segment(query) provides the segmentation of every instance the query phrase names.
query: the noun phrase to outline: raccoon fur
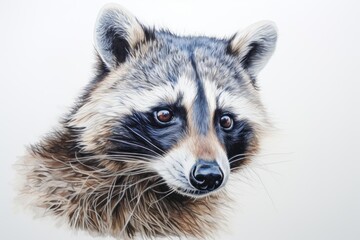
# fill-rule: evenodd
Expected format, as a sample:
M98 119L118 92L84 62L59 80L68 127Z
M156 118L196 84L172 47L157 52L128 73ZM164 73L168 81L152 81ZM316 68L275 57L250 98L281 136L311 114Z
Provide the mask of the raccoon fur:
M261 137L268 124L266 113L260 100L256 79L259 72L265 65L275 49L277 34L275 25L271 22L259 22L229 38L222 39L203 36L178 36L166 30L150 28L143 25L131 14L122 7L112 4L101 9L95 28L94 39L98 59L96 76L73 107L56 128L36 144L29 146L26 157L22 161L22 173L26 179L20 194L32 199L31 204L45 213L65 220L72 228L84 230L93 234L118 238L173 236L203 238L213 234L223 216L221 209L228 201L226 187L230 174L236 174L257 153Z

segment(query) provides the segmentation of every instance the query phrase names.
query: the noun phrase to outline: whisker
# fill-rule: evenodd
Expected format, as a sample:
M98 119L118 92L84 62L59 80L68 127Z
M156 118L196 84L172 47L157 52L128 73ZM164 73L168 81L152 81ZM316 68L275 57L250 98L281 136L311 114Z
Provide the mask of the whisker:
M229 157L229 161L234 158L235 158L239 156L244 156L245 158L245 156L262 157L281 155L285 155L292 154L291 152L280 152L276 153L276 152L274 153L244 153L235 155L230 158Z
M228 161L231 161L233 159L242 156L240 157L247 156L252 156L255 154L246 154L242 153L244 154L239 154L235 155L228 159Z
M175 190L173 189L171 189L165 192L166 195L165 195L159 199L153 202L152 201L149 205L149 208L153 206L152 205L157 203L158 202L159 202L168 196L175 192Z
M142 148L155 154L160 157L162 157L161 155L153 150L142 145L137 144L135 143L131 143L123 140L111 138L109 138L109 140L117 142L126 144L131 145Z
M272 165L284 163L290 163L294 161L291 160L283 160L279 161L267 162L262 163L260 162L256 162L257 164L266 165Z
M261 178L259 174L257 172L250 168L250 169L257 177L261 183L264 189L267 194L267 195L271 202L275 210L277 210L275 203L268 190Z
M129 127L126 128L128 129L138 136L139 137L146 141L146 142L161 152L161 153L165 154L167 153L158 147L145 137L136 132L132 129Z

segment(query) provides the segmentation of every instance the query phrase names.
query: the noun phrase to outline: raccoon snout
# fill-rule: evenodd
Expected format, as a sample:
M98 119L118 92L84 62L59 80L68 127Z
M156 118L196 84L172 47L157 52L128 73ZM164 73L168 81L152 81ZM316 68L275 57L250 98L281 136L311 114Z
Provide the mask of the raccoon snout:
M216 189L222 184L224 176L223 172L220 167L216 161L207 161L200 159L195 163L190 172L190 182L192 186L199 190L205 191L212 191Z

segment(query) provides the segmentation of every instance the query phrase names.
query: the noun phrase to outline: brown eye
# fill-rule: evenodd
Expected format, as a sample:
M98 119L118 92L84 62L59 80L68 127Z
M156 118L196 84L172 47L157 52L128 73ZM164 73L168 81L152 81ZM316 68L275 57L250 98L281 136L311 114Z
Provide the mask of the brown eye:
M230 130L233 126L233 118L232 120L231 116L227 115L223 115L222 117L221 115L220 122L221 127L225 129L226 130Z
M163 110L162 110L155 112L156 119L161 123L167 123L171 121L173 117L173 115L171 111L165 109Z

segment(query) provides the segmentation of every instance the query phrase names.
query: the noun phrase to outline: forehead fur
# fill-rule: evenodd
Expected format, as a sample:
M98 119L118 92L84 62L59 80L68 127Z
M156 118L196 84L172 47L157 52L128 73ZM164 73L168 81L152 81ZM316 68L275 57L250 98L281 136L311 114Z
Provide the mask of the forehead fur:
M191 63L192 57L196 64L200 77L205 77L210 76L221 85L237 86L242 80L242 68L239 59L231 55L227 54L228 40L205 37L180 37L167 32L156 32L156 40L147 44L140 45L139 49L129 61L133 72L128 73L128 79L135 82L140 82L144 84L143 86L164 84L169 81L174 83L182 75L187 72L194 74Z
M195 73L190 60L194 60L197 69L196 70L202 82L209 81L213 87L237 96L243 95L253 101L257 99L257 94L251 84L251 80L243 69L238 59L232 55L227 55L226 50L228 44L227 40L204 37L180 37L164 31L156 32L156 40L139 46L138 49L129 59L116 69L112 71L99 87L102 91L111 88L111 91L126 92L128 98L130 94L141 95L136 93L154 92L157 87L164 89L167 87L175 89L179 85L184 87L184 90L189 91L188 85L192 85L191 81L196 81ZM153 94L146 94L146 98L151 98ZM170 92L167 92L163 97L169 97ZM184 78L188 79L188 83L184 84Z

